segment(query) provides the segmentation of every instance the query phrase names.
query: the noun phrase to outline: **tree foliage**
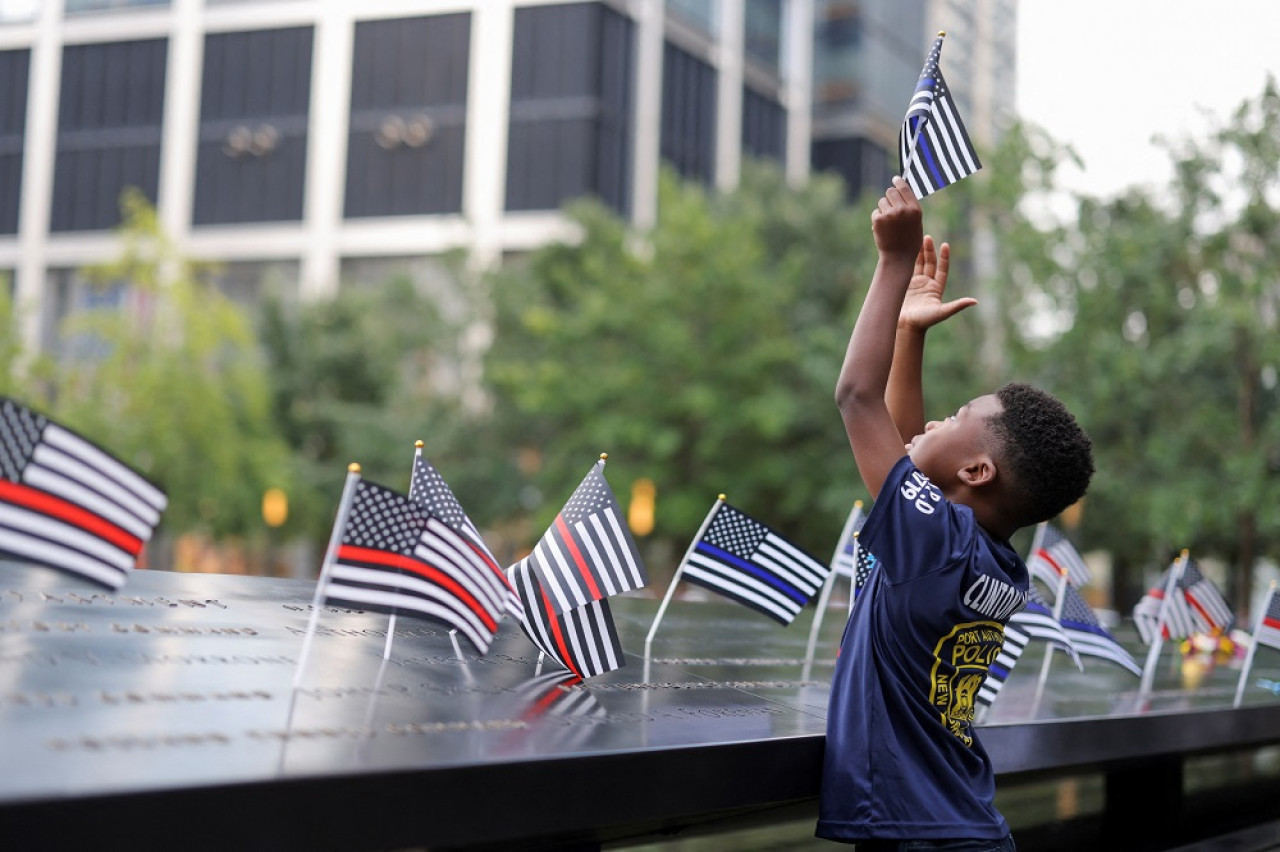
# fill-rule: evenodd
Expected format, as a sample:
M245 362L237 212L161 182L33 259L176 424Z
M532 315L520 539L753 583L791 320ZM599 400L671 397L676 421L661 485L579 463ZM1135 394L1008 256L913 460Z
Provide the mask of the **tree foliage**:
M92 309L68 317L61 331L60 355L44 375L51 414L158 481L170 496L163 529L172 532L199 531L216 536L240 535L261 528L260 503L265 488L288 485L290 469L287 450L276 434L270 410L265 368L248 317L207 282L206 270L180 256L162 232L152 208L140 193L128 192L122 199L121 252L116 260L84 270L99 287L123 287L122 305Z
M1280 282L1280 211L1280 97L1272 80L1257 100L1243 103L1228 123L1202 141L1186 140L1174 150L1173 208L1165 209L1148 192L1135 190L1117 199L1082 203L1072 259L1075 323L1049 352L1057 379L1074 389L1098 446L1099 474L1090 494L1083 532L1093 546L1106 547L1127 564L1164 560L1181 548L1231 561L1236 607L1246 606L1254 560L1280 544L1280 453L1276 380L1280 351L1276 330Z
M525 465L529 507L546 522L601 452L609 452L611 481L625 506L630 482L644 476L657 484L656 536L688 541L720 491L736 505L784 529L820 554L830 548L852 500L862 492L831 396L858 297L872 266L866 213L848 208L839 182L817 177L804 188L790 189L776 169L748 167L738 190L718 195L663 175L658 223L640 242L616 216L593 204L580 204L570 214L583 233L580 241L547 246L502 276L495 289L496 336L485 370L499 401L496 414L512 447L541 465Z

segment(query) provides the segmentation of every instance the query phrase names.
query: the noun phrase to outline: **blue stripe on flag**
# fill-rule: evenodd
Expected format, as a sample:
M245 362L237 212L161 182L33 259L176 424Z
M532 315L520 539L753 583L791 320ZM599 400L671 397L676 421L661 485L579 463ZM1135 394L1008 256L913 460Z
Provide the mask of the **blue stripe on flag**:
M753 564L703 541L699 541L695 550L703 552L717 560L731 565L742 572L757 578L771 587L802 605L808 600L809 596L782 580L775 574L761 569Z

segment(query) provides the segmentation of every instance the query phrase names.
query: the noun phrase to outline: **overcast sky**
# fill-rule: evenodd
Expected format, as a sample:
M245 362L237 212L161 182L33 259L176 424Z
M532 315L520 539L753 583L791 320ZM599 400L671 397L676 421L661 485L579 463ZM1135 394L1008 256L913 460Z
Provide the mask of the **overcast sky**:
M1084 171L1064 170L1059 178L1068 188L1106 197L1134 183L1162 185L1170 175L1168 154L1151 143L1152 135L1203 137L1209 123L1202 113L1206 109L1225 123L1239 102L1259 97L1269 71L1280 80L1280 0L1022 0L1018 10L1018 112L1049 131L1057 140L1072 144L1085 162Z

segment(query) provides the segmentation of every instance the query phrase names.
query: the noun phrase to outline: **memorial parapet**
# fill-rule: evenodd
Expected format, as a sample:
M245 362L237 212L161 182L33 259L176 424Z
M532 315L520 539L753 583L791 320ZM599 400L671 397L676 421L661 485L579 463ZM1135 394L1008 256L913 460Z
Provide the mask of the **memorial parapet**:
M540 667L535 647L508 620L483 658L428 621L398 618L389 660L383 661L387 616L325 606L298 689L292 685L312 607L312 581L140 571L117 593L97 592L52 570L0 562L0 841L0 848L57 847L344 849L416 846L482 848L634 837L813 799L817 793L831 661L842 625L833 617L808 680L801 678L806 628L782 628L730 604L678 602L670 611L647 662L638 655L658 602L637 596L614 598L614 613L628 662L622 669L572 685L552 662ZM1103 674L1102 688L1056 690L1042 712L1075 718L1030 722L993 720L981 734L1001 774L1009 778L1139 765L1148 761L1280 741L1280 701L1256 695L1238 712L1213 689L1198 697L1161 689L1143 713L1118 712L1135 684ZM1030 697L1011 680L996 708L1021 713Z

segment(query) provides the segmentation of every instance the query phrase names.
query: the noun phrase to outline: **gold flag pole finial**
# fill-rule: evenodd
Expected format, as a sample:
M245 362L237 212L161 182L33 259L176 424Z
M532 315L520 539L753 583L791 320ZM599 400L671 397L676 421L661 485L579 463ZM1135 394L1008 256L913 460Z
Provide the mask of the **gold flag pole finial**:
M946 31L941 29L938 33L938 37L945 37L946 33Z
M421 439L414 441L414 445L416 449L421 449L424 447L424 443Z
M357 463L352 462L348 467L348 472L353 474L361 472L361 466Z
M718 495L718 500L723 501L727 499L725 494L722 493Z
M601 461L607 461L608 457L608 453L600 453L599 457Z

